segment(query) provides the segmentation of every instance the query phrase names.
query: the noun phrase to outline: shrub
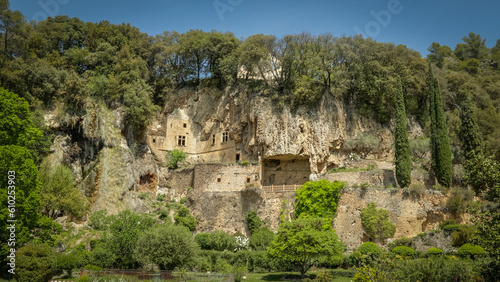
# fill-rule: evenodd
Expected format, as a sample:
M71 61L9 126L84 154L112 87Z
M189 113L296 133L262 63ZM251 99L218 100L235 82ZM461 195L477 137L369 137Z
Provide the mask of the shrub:
M363 153L365 157L369 153L379 148L380 143L379 139L373 134L361 132L357 132L356 137L353 139L347 141L344 146L349 150L354 150L358 152Z
M397 239L393 241L388 244L389 251L391 251L395 248L399 246L404 246L411 247L412 243L412 240L407 238L408 237L401 237L403 238Z
M362 225L368 235L375 239L382 240L392 237L395 232L395 225L388 220L389 216L389 211L384 209L377 209L376 204L372 202L367 207L362 209L361 214Z
M298 218L305 216L317 217L332 218L335 216L338 205L341 190L346 187L346 183L338 181L331 182L327 180L323 179L318 181L310 181L305 183L296 193L297 205L296 204L295 216Z
M159 194L157 197L157 201L164 201L165 195L166 194Z
M218 251L233 251L237 248L237 243L236 238L223 231L215 231L211 234L210 241L210 249Z
M167 156L168 162L167 161L167 166L173 169L179 168L178 167L179 163L183 162L187 157L187 154L181 150L177 149L174 150L169 152L168 152Z
M474 196L474 192L472 190L464 189L454 189L453 188L451 197L447 200L446 204L446 208L452 213L455 214L460 214L465 213L467 208L469 207Z
M409 247L405 246L398 246L393 249L392 252L398 255L400 255L404 257L411 257L416 255L417 253L415 250Z
M138 197L143 200L147 197L147 193L143 192L141 193L140 193Z
M56 268L55 270L56 262L55 255L53 249L47 245L26 245L17 251L15 265L15 274L14 276L17 281L48 281L55 274Z
M453 232L452 236L453 240L452 241L452 245L458 247L470 242L471 239L474 233L474 228L470 226L466 225L459 225L459 227L457 231Z
M414 183L410 185L409 188L410 193L417 196L423 196L426 190L425 186L420 183Z
M80 277L78 281L81 282L89 282L89 277L86 275L84 275Z
M196 234L194 238L199 247L203 250L210 250L211 248L211 234L209 233L198 233L200 234Z
M461 281L479 281L475 279L479 276L477 270L477 262L469 260L464 260L448 259L444 257L433 257L431 258L424 258L412 260L400 260L396 262L394 272L395 276L389 281L456 281L456 277L460 277Z
M372 242L364 242L358 249L358 251L362 254L376 256L381 254L382 252L382 251L379 246Z
M429 138L417 138L409 141L410 146L410 150L413 158L421 159L425 157L425 156L430 150L430 142Z
M99 210L101 211L96 211L92 213L89 217L89 226L96 230L106 230L110 223L110 219L106 214L106 210Z
M445 227L451 225L457 225L455 220L451 219L444 221L440 223L439 222L438 228L442 230L445 230Z
M184 206L180 206L175 216L174 215L175 224L178 225L182 225L188 227L188 229L192 232L194 231L197 224L198 223L196 219L191 215L190 216L189 210L188 208Z
M471 257L485 254L486 253L482 247L477 245L473 245L469 243L465 244L458 249L457 254L462 257Z
M262 222L258 215L256 211L251 211L246 214L247 224L249 229L251 233L252 234L256 232L261 228L262 224Z
M185 203L186 201L186 199L185 198L181 198L180 201L180 203L181 205Z
M169 210L167 209L162 209L160 212L159 219L166 221L170 221L169 212Z
M185 265L193 261L197 251L197 246L192 236L187 228L170 224L166 225L164 224L155 226L147 230L138 237L134 252L134 258L144 265L155 264L161 269L165 269L172 270L176 267Z
M427 250L427 255L432 256L440 256L444 253L443 252L441 249L433 247L432 247Z
M267 228L265 227L252 234L249 240L249 245L252 250L266 250L268 246L273 239L274 237L274 233Z

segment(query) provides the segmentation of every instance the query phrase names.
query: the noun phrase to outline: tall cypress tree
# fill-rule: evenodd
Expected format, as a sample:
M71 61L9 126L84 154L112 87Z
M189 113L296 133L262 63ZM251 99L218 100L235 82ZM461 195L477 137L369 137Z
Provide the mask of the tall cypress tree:
M433 170L438 182L443 186L450 187L452 183L452 155L449 141L448 130L444 115L444 111L441 94L437 80L434 76L431 66L429 62L429 76L428 80L430 101L431 129L431 162Z
M470 96L466 95L464 102L462 104L460 119L461 119L461 124L459 134L459 138L461 142L462 146L461 146L465 156L466 160L472 159L475 154L481 153L481 141L479 131Z
M395 140L395 155L396 161L395 165L397 181L400 187L408 187L411 183L411 167L412 169L411 161L410 148L408 138L406 118L405 104L401 80L398 75L398 90L396 98L396 117Z

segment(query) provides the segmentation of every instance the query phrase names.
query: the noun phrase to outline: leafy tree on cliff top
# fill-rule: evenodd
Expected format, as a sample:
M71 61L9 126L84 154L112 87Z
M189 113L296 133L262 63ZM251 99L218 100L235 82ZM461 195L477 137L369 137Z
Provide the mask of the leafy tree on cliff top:
M411 183L411 170L412 166L411 161L411 156L407 129L405 104L402 86L401 84L401 80L398 76L398 89L396 101L396 118L395 141L395 151L396 165L395 163L396 175L397 181L400 187L408 187Z

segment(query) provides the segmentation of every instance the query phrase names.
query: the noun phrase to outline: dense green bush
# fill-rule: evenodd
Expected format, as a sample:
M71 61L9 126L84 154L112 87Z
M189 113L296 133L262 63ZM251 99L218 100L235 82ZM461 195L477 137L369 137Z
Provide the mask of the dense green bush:
M405 246L398 246L393 249L392 252L398 255L400 255L406 257L412 257L416 255L417 253L415 250L409 247Z
M190 232L186 227L169 224L161 224L147 230L138 238L134 251L134 258L144 266L150 265L151 263L156 265L161 269L165 269L172 270L177 267L184 266L194 261L198 248Z
M168 163L167 161L167 166L173 169L174 169L178 168L179 164L180 163L184 161L187 157L187 154L181 150L177 149L174 150L167 153L167 157Z
M486 253L482 247L477 245L473 245L473 244L468 243L466 244L465 244L459 248L458 249L457 254L462 257L472 257L480 255L484 255Z
M36 282L46 281L50 280L55 273L56 269L56 257L55 253L51 247L47 245L26 245L17 251L15 265L15 274L14 276L17 281Z
M238 245L235 237L230 235L223 231L215 231L211 233L201 233L197 234L194 238L196 242L202 250L228 251L234 251Z
M393 275L389 281L406 281L410 282L417 281L456 281L456 277L460 277L461 281L477 281L475 278L479 276L479 263L469 260L464 260L448 259L444 257L435 256L428 258L423 258L412 260L403 260L397 261L395 265L389 270Z
M310 217L317 217L332 218L335 216L338 205L341 190L346 187L346 183L338 181L331 182L327 180L323 179L318 181L309 181L302 185L301 189L296 192L296 196L297 202L295 212L296 219L297 218L309 216Z
M474 192L472 190L466 189L460 189L456 188L452 190L452 192L451 197L449 197L446 203L446 207L451 213L456 214L460 214L465 213L467 208L470 207L474 196Z
M255 233L251 235L250 239L249 240L249 245L252 250L266 250L267 246L270 244L274 237L274 232L270 231L266 226Z
M389 211L381 208L379 209L376 208L376 204L372 202L366 207L361 210L361 215L362 225L367 234L371 237L378 240L384 240L393 236L395 232L395 225L388 220L389 216Z
M194 231L198 222L189 212L188 208L184 206L180 206L176 213L174 217L175 223L177 225L181 225L186 227L192 232Z
M262 222L256 211L251 211L246 214L247 225L251 233L252 234L256 232L261 228L262 224Z
M412 240L407 238L408 237L401 237L403 238L397 239L389 243L388 246L389 251L391 251L396 247L400 246L404 246L411 247L412 245Z
M381 248L376 244L372 242L364 242L358 249L358 251L362 254L377 256L381 254L382 252Z
M439 256L443 254L443 251L441 249L434 247L432 247L427 250L427 255L432 256Z
M474 234L475 229L473 226L463 225L459 225L459 229L452 233L452 245L456 247L457 247L461 246L470 242Z

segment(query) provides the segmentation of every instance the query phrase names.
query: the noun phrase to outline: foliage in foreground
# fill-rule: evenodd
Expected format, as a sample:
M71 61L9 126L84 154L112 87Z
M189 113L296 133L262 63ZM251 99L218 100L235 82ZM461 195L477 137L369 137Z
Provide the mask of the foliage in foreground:
M145 231L138 239L134 251L134 256L144 267L152 263L156 265L161 269L173 270L177 267L185 266L194 261L198 248L198 247L191 233L186 227L169 224L165 224L155 226L152 228Z
M334 230L332 230L329 222L319 218L304 218L282 223L274 239L268 247L268 255L272 258L293 264L299 269L302 278L309 268L322 259L328 258L341 253L342 246Z

